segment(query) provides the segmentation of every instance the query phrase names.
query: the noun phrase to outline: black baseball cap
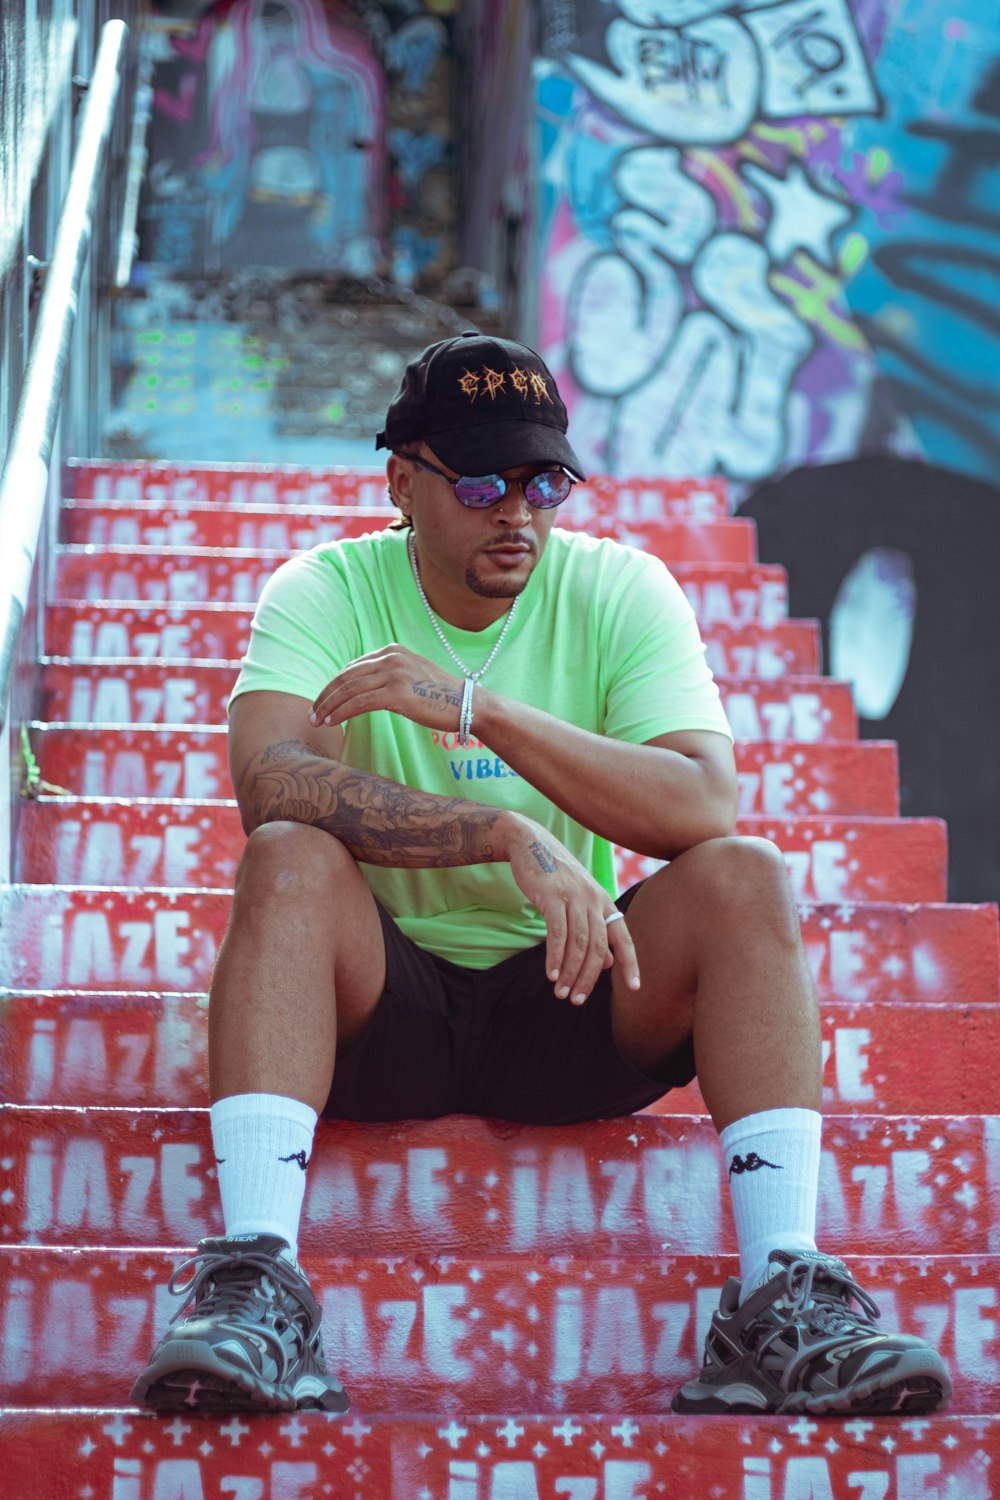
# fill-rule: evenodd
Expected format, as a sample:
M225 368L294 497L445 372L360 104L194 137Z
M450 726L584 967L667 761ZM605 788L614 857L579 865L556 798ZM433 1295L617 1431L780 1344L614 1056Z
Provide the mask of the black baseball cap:
M581 481L587 476L567 437L568 415L552 375L538 354L523 344L491 337L469 330L454 338L430 345L407 365L398 391L388 409L385 428L376 438L376 447L396 450L412 442L425 441L441 461L459 474L476 476L536 462L549 462L564 467Z

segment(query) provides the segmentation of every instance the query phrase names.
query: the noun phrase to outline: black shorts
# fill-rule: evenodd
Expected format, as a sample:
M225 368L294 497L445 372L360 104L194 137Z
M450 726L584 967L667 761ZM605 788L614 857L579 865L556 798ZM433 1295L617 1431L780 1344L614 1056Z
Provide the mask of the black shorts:
M404 935L380 905L386 955L386 986L364 1036L355 1049L337 1063L333 1086L323 1113L328 1117L369 1122L424 1118L463 1113L521 1123L566 1124L631 1114L696 1076L691 1038L674 1053L659 1078L650 1078L627 1064L616 1047L611 1024L611 970L603 970L586 1003L578 1007L557 998L545 971L545 944L525 949L486 969L467 969L425 951ZM626 910L638 884L619 897L618 909Z

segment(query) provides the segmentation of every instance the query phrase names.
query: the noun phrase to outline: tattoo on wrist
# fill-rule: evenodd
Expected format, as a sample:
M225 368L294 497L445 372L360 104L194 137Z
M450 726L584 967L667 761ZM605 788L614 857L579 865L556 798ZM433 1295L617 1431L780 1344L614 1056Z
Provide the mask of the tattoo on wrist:
M557 869L557 863L548 846L536 840L529 847L543 871L548 874L555 873Z
M454 691L437 682L430 680L411 683L411 692L417 696L435 702L444 702L450 706L458 708L461 704L461 694Z

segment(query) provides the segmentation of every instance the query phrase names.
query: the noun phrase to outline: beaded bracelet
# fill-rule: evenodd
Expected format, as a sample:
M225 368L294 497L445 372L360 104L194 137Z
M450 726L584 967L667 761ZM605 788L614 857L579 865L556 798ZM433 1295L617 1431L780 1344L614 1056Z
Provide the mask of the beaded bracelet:
M460 712L458 740L459 746L465 747L470 744L473 713L473 695L476 683L474 678L467 675L464 679L462 700Z

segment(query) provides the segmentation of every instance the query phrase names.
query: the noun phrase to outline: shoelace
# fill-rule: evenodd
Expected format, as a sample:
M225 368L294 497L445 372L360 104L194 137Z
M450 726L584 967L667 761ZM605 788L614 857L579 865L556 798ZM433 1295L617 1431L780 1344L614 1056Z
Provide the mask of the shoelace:
M796 1259L791 1262L784 1273L785 1289L789 1299L790 1321L802 1321L810 1331L833 1335L851 1330L863 1322L870 1324L879 1316L878 1306L845 1269L836 1271L830 1262L823 1264L814 1260ZM783 1332L780 1326L762 1340L757 1352L758 1360ZM829 1291L822 1288L814 1293L814 1282L817 1274L833 1285ZM859 1305L859 1310L854 1309L840 1297L845 1290Z
M184 1300L170 1322L176 1322L192 1302L196 1303L207 1283L215 1283L203 1300L204 1312L226 1311L259 1295L257 1283L238 1281L218 1281L219 1272L245 1267L266 1277L292 1296L306 1315L311 1332L314 1314L305 1297L305 1284L300 1273L282 1258L260 1253L235 1251L229 1253L203 1252L189 1258L176 1267L167 1284L171 1293L182 1296ZM193 1273L186 1283L180 1278L193 1267Z

